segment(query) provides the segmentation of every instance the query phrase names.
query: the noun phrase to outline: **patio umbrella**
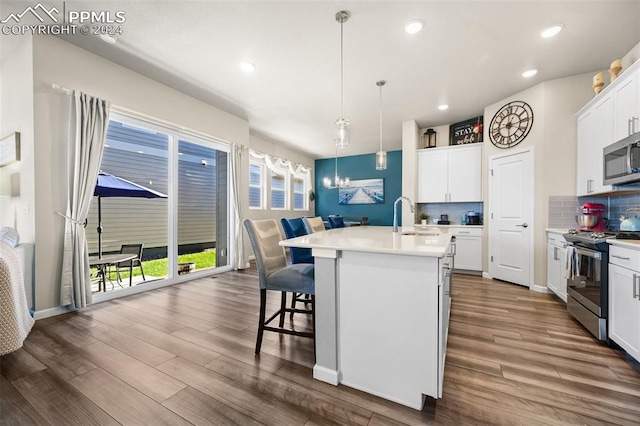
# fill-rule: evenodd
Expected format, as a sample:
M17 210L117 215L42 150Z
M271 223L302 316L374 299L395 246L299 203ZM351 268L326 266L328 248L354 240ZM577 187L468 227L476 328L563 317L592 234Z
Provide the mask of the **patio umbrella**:
M98 225L97 229L98 235L98 240L99 258L102 258L102 235L101 212L101 197L127 197L150 198L167 198L167 195L119 177L109 174L100 171L98 177L94 192L94 196L98 196Z

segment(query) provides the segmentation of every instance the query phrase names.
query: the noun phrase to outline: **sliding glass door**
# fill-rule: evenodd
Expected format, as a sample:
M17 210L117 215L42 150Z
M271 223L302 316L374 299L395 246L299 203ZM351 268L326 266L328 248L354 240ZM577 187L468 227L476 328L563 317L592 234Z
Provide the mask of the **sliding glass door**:
M165 198L112 197L93 200L87 227L87 242L91 254L98 253L98 206L102 217L102 250L103 254L118 253L127 245L142 244L141 267L133 268L133 285L147 284L167 279L174 280L185 279L187 274L203 275L215 268L228 267L229 229L229 145L198 136L188 135L183 131L156 123L113 113L110 121L101 168L102 172L114 175L162 194ZM107 292L129 286L129 271L121 271L119 280L114 268L106 287Z

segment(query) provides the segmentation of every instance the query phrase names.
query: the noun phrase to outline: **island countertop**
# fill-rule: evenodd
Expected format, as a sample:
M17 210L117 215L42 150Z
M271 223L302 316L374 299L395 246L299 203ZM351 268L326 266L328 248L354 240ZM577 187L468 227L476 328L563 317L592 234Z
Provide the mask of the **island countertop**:
M399 232L394 234L390 226L360 226L354 227L338 228L281 241L280 246L291 247L336 250L362 252L392 254L441 258L445 256L451 237L448 233L429 232L411 227L402 227ZM416 235L402 235L408 233L416 232Z

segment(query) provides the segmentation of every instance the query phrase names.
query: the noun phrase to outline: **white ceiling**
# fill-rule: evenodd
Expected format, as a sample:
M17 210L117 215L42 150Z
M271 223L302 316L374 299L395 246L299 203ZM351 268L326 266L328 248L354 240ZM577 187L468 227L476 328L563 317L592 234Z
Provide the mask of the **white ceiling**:
M640 39L640 1L454 1L385 1L375 2L301 1L198 1L67 1L67 8L126 10L125 32L113 46L96 37L76 36L67 40L248 120L253 133L275 139L317 158L334 156L333 126L340 113L340 26L333 17L338 10L349 10L353 16L344 26L345 66L345 115L352 125L351 146L340 152L340 156L376 152L379 141L379 115L377 79L388 80L383 90L384 144L387 150L401 149L401 121L415 119L422 128L448 124L481 115L485 106L544 81L608 68L611 61L626 54ZM403 23L416 16L427 22L424 31L412 36L403 32ZM539 30L558 21L566 26L556 38L541 39ZM239 71L239 62L247 60L257 65L254 74L248 75ZM522 71L536 67L540 72L530 80L521 77ZM441 102L451 106L445 113L436 108Z

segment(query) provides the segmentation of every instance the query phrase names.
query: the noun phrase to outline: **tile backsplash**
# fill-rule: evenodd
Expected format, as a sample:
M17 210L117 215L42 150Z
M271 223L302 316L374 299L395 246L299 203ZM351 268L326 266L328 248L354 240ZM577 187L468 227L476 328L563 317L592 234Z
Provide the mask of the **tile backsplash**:
M577 196L549 196L548 215L548 228L565 229L575 228L576 226L575 216L577 208L579 204Z
M628 195L614 196L609 197L609 212L610 226L613 229L619 229L620 223L620 217L625 214L627 209L633 207L640 207L640 194L632 194ZM640 216L640 212L635 212L632 214Z
M483 214L483 202L470 202L468 203L439 203L417 204L416 220L419 224L421 214L425 213L431 216L430 221L431 222L435 219L439 219L442 214L447 214L452 225L453 224L461 224L462 216L465 213L469 211L477 211Z

